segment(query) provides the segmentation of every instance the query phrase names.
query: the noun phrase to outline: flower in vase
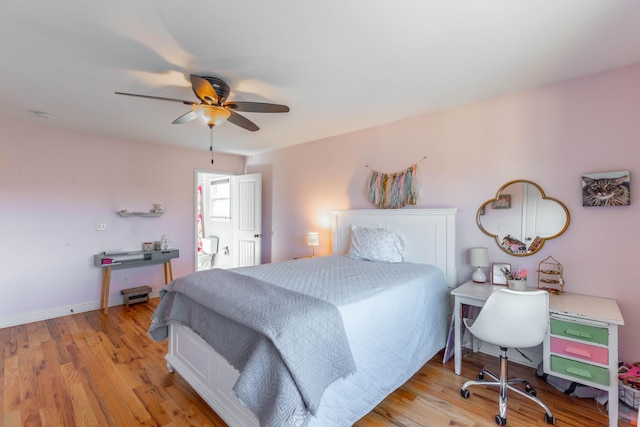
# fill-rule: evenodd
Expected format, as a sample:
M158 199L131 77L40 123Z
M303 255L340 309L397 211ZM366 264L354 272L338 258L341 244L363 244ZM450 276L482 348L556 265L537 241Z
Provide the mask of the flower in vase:
M504 274L507 279L510 280L526 280L526 279L528 275L528 270L526 269L520 269L514 272L510 271L506 268L501 268L501 270Z

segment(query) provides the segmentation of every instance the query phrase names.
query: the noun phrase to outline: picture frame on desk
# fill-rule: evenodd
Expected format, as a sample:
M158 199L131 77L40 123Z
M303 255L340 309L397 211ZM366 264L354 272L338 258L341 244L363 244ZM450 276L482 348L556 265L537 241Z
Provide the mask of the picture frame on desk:
M507 279L504 273L505 268L509 273L511 270L511 265L508 263L493 263L492 266L491 277L491 281L492 285L502 285L507 286Z

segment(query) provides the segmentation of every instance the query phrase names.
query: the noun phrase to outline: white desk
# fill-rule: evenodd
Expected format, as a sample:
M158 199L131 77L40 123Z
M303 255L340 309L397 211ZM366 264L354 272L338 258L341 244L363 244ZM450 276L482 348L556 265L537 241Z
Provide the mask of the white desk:
M625 324L616 301L612 299L602 298L578 294L564 293L560 295L550 295L549 304L551 323L569 323L578 327L601 329L606 329L606 344L586 344L595 348L604 348L608 355L607 363L585 363L583 359L562 354L560 359L586 367L596 369L609 376L596 382L575 375L576 370L563 371L551 361L559 359L557 353L550 348L551 341L556 339L560 336L564 339L582 344L581 339L574 339L565 335L559 335L549 328L544 343L544 355L543 364L545 373L585 384L609 392L609 423L610 427L618 426L618 326ZM462 361L462 305L482 307L493 290L505 286L493 286L489 284L477 284L470 281L452 290L451 294L455 297L454 314L454 359L455 373L460 376Z

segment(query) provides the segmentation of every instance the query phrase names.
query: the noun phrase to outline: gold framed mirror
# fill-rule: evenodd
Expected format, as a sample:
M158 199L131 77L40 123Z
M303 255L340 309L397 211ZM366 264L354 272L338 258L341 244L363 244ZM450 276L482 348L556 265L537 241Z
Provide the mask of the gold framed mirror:
M495 198L489 200L480 206L476 215L476 222L481 231L495 239L498 246L506 253L515 256L527 256L532 255L539 251L546 241L557 237L564 233L570 222L570 213L564 204L558 200L547 196L539 185L529 180L513 180L503 185L497 192Z

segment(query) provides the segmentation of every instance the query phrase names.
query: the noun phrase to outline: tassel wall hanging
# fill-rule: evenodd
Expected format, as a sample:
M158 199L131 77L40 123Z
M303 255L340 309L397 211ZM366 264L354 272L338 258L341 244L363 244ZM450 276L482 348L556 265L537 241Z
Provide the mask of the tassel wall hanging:
M385 209L390 208L395 209L404 207L407 205L416 205L418 200L420 180L417 173L418 163L416 163L402 171L390 174L377 171L372 169L367 184L367 191L369 199L376 207Z

